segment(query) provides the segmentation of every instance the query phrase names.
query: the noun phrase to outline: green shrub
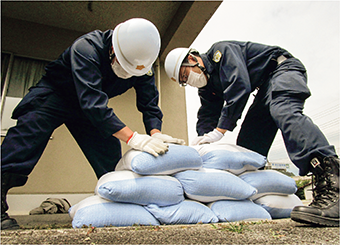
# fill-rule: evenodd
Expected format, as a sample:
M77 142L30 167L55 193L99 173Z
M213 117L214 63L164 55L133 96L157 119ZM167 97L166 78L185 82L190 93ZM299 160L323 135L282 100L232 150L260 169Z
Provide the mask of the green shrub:
M305 187L311 184L311 180L309 179L299 179L301 180L296 180L296 184L298 189L297 190L295 194L302 200L307 199L305 198L304 189Z

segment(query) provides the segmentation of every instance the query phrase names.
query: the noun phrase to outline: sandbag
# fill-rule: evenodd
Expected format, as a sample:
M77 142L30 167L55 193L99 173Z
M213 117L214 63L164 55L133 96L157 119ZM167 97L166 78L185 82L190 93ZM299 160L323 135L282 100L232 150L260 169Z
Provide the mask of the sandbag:
M268 211L273 219L288 218L289 218L292 210L295 206L303 206L303 204L301 200L294 194L290 195L284 195L286 196L278 195L267 195L260 198L254 201L257 204L261 206Z
M206 144L195 146L191 146L197 150L202 158L204 168L210 168L214 169L227 170L232 173L237 175L242 173L248 170L255 170L265 166L267 160L265 156L240 146L230 144L226 143L219 143Z
M172 175L179 180L183 187L184 191L186 195L189 199L196 200L202 202L211 202L219 200L240 200L249 198L257 192L255 188L245 182L241 179L234 175L226 171L221 170L209 169L203 168L199 170L189 170L177 173L178 174Z
M214 223L218 222L218 218L216 216L212 211L212 210L205 205L201 203L191 200L185 200L179 204L163 207L153 204L145 206L146 209L162 224L187 224L208 223Z
M270 214L263 208L261 206L254 203L250 200L241 200L237 201L225 200L214 202L208 205L222 223L223 222L249 221L267 220L271 220Z
M81 201L73 206L69 209L69 214L72 219L72 224L73 228L82 228L84 225L89 226L97 227L114 226L131 226L135 224L144 225L158 225L160 224L143 206L134 204L112 202L107 200L103 199L96 195L87 198Z
M279 172L274 170L258 170L254 171L248 171L238 176L249 184L257 189L257 194L251 197L252 201L265 195L287 195L294 194L297 190L295 180L290 177Z
M101 197L112 201L119 202L139 204L141 205L156 204L160 206L174 205L184 200L184 194L182 186L178 180L171 176L145 176L139 175L131 171L113 171L115 172L110 172L102 176L98 181L94 192Z
M117 165L115 170L130 170L138 174L143 175L168 175L173 174L177 172L189 169L197 169L201 168L202 164L202 160L200 156L197 151L193 148L188 146L180 145L169 144L169 151L162 155L155 157L148 153L132 149L128 150L120 160Z

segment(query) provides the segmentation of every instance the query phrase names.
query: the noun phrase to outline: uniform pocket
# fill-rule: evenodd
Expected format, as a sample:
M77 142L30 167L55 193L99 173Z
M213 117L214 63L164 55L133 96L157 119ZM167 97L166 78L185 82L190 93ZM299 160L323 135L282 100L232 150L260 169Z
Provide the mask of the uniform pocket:
M289 59L282 63L281 66L275 71L274 71L271 79L272 87L273 94L279 94L284 93L299 97L299 98L304 99L308 98L311 94L309 89L307 85L307 78L306 69L300 61L296 59Z
M12 119L17 119L21 116L34 109L40 106L47 99L48 95L52 94L53 90L49 88L41 87L32 87L29 92L21 101L13 111L12 115Z

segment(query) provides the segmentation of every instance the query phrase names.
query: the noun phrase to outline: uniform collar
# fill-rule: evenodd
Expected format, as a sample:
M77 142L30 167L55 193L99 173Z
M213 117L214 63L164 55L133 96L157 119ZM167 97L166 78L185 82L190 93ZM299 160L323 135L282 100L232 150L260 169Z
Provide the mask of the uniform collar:
M210 62L207 54L200 54L201 57L204 65L208 73L210 74L212 73L214 68L211 62Z

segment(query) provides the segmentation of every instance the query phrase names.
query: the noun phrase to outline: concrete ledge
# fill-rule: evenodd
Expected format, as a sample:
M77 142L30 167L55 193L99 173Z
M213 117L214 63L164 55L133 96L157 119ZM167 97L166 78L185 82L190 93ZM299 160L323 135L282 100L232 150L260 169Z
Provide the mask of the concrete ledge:
M27 229L37 227L71 227L72 220L68 213L63 213L65 214L54 214L32 215L15 215L10 217L15 219L21 227Z
M92 193L70 194L64 194L60 193L62 194L10 194L7 196L7 200L9 207L8 213L10 216L14 216L29 215L29 212L33 209L40 206L42 202L46 200L48 198L65 198L71 205L72 206L76 204L82 200L90 196L95 195Z

